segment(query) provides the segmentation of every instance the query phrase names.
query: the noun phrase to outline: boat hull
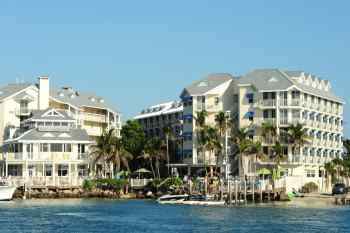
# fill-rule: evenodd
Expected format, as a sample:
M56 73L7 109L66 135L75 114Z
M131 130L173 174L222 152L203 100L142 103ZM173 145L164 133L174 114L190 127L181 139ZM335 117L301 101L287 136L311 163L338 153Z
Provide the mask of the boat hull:
M0 186L0 201L6 201L11 200L13 196L15 191L16 191L16 187L4 186Z

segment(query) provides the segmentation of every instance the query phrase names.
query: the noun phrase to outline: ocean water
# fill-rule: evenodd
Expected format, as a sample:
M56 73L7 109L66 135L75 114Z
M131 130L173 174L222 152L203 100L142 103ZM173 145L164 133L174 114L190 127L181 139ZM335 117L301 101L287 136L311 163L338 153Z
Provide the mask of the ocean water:
M260 204L237 207L215 207L168 205L159 205L155 201L133 200L124 201L104 200L79 200L70 199L66 200L33 200L6 202L0 202L0 233L14 233L23 232L38 233L45 232L62 233L99 232L108 233L121 232L164 233L178 232L182 233L191 232L205 233L210 232L240 232L297 233L306 232L335 233L350 232L350 208L325 204L309 201L298 203Z

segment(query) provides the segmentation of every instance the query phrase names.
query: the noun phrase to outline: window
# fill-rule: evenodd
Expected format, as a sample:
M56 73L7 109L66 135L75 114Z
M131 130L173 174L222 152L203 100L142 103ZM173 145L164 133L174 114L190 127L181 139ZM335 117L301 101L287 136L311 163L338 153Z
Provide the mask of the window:
M235 94L233 97L233 101L234 103L238 103L239 98L238 95L239 94Z
M52 176L52 165L50 164L45 164L45 176Z
M78 165L78 176L81 177L87 177L88 175L88 169L87 165Z
M85 149L85 144L78 144L78 153L81 154L86 152Z
M64 127L67 127L68 125L68 123L67 122L63 122L60 124Z
M254 102L254 94L252 93L250 93L246 95L247 99L248 99L248 103L250 103L250 104Z
M316 170L306 170L306 176L310 178L314 178L316 176L315 171Z
M55 122L52 124L56 127L57 127L61 125L60 122Z
M51 150L51 152L63 152L63 144L56 143L52 143L50 146Z
M220 100L219 97L215 97L215 105L218 105Z
M64 144L64 152L72 152L72 145L70 144Z
M40 152L49 152L49 147L47 143L44 143L40 144Z
M35 166L33 165L28 165L28 175L31 177L35 176Z
M68 165L65 165L61 164L59 165L58 166L58 176L67 176L68 174Z

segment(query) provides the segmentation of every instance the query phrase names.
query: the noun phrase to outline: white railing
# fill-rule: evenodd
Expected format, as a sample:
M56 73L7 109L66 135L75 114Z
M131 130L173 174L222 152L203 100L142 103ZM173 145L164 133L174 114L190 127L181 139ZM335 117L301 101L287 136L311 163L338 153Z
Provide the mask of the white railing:
M266 106L271 107L276 106L276 100L274 99L264 99L266 100L262 100L261 103L262 106Z
M83 115L84 113L84 120L88 121L99 122L106 123L107 121L107 116L105 115L100 114L96 114L84 112Z
M130 180L130 185L132 188L139 187L143 187L148 186L146 185L152 181L152 179L141 179L133 178L131 179Z

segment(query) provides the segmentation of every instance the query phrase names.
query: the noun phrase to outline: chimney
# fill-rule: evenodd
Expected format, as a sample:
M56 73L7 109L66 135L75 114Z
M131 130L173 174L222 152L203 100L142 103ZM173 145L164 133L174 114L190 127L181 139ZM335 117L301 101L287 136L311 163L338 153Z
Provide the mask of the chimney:
M48 108L49 108L49 78L46 76L42 76L40 77L39 78L39 91L38 102L38 106L39 110L44 110Z

